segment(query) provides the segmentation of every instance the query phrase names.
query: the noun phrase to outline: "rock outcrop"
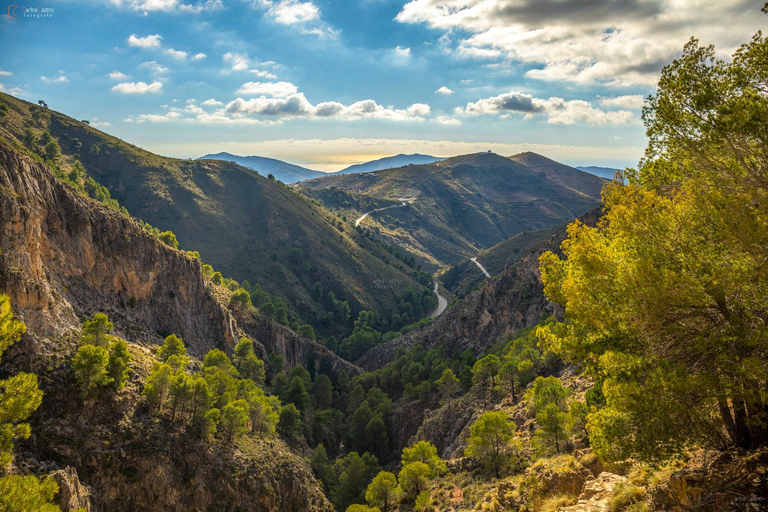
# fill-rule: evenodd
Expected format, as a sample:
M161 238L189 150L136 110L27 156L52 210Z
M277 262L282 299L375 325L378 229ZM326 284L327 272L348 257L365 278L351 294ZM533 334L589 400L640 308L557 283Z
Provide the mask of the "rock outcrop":
M65 512L80 510L87 512L91 512L90 494L87 488L81 483L76 469L68 465L66 468L58 470L50 475L59 486L59 490L54 499L56 504Z
M615 486L621 483L626 483L626 477L607 472L602 472L596 478L591 476L586 480L578 500L577 504L560 509L565 512L608 512L612 510L610 504Z

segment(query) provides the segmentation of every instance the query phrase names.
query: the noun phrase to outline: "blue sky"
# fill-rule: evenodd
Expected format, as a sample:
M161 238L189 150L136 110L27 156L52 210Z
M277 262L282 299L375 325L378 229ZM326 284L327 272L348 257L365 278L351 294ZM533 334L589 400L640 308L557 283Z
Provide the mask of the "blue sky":
M212 0L197 3L178 0L116 0L105 2L42 1L39 8L53 8L52 17L26 17L23 4L0 16L0 89L31 101L46 100L49 106L156 153L187 158L220 151L278 158L320 170L334 170L359 162L406 151L446 156L489 149L507 155L529 149L572 165L633 166L646 146L640 112L643 97L652 92L662 66L677 56L690 36L715 44L725 57L766 23L758 2L739 0L415 0L410 2L389 0Z

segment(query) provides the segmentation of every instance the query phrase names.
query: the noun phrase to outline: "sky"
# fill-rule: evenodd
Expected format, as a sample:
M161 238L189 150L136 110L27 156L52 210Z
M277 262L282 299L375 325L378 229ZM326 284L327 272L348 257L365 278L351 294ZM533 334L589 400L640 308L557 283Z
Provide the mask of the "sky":
M646 144L640 111L645 97L653 92L663 66L681 54L683 45L693 36L715 47L724 59L768 22L760 11L763 1L729 0L327 0L40 0L38 7L10 4L0 14L0 90L31 101L45 100L48 106L146 149L163 155L192 158L219 151L276 158L317 170L330 171L396 153L424 153L442 157L489 150L505 155L531 150L570 165L635 166Z

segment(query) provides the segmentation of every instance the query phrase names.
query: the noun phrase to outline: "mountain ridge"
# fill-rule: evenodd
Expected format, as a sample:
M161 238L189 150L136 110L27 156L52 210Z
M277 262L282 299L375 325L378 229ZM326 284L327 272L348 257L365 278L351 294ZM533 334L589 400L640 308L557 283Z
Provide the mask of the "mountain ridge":
M258 172L262 176L267 177L270 173L278 180L288 184L294 183L308 179L324 176L326 173L310 169L273 158L257 156L242 156L236 155L226 152L221 152L214 154L208 154L200 157L197 159L216 160L221 160L233 162Z

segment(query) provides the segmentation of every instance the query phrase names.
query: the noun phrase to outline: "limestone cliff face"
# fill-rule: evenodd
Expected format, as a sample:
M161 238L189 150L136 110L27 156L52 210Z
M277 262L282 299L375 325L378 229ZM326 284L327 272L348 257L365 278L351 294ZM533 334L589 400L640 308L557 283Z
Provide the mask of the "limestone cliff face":
M115 325L116 334L133 341L155 343L171 333L182 337L191 354L200 357L212 348L231 349L242 334L258 341L256 349L261 357L273 351L284 356L289 366L314 364L356 375L360 370L341 360L323 347L266 318L250 314L240 315L240 323L217 299L203 276L200 263L182 252L172 249L144 231L135 221L78 194L67 185L57 180L46 167L0 143L0 292L8 294L18 315L27 325L30 336L39 338L56 337L79 328L81 321L100 311L107 313Z
M483 289L475 291L453 305L429 327L376 347L368 352L357 364L370 371L393 360L397 349L402 346L408 347L420 344L428 348L443 346L451 353L457 353L470 348L479 353L504 338L524 328L533 326L544 316L561 314L560 308L545 298L538 268L538 257L546 251L559 252L561 243L567 236L564 228L531 248L515 264L499 275L487 281ZM592 210L579 219L583 222L593 226L600 216L599 210Z

